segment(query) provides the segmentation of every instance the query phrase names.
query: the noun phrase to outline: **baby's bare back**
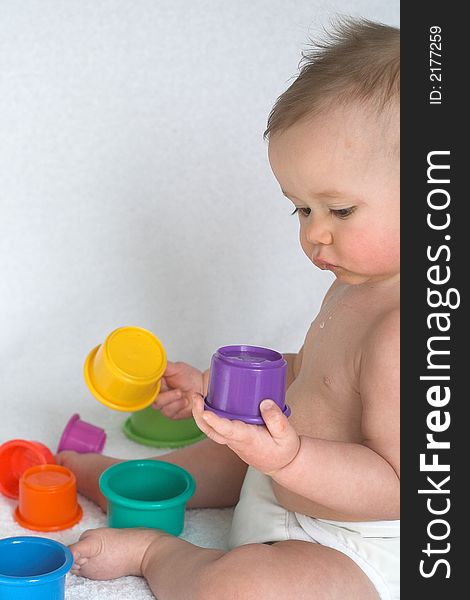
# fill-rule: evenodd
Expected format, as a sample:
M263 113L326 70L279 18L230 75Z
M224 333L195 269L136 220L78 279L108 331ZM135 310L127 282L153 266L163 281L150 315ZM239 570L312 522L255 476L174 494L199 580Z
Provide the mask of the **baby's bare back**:
M364 439L362 428L362 416L363 410L359 383L362 352L365 341L387 314L399 308L399 284L387 285L346 285L335 282L327 294L320 311L310 327L304 342L301 361L297 362L294 380L287 391L286 400L292 410L291 422L299 434L324 439L347 442L362 443ZM274 491L279 502L287 509L321 518L337 520L348 520L347 516L335 513L326 506L316 504L297 495L273 482Z

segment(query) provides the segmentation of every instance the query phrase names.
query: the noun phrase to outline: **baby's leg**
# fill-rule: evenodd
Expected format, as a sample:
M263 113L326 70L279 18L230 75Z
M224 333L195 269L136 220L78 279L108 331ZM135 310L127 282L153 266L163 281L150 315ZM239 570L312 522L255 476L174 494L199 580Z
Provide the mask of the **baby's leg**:
M106 512L107 508L107 503L106 499L100 491L98 481L102 472L115 463L123 461L118 459L93 453L82 454L72 451L64 451L57 454L55 458L57 463L70 469L75 475L77 482L77 488L80 493L97 504Z
M99 579L142 574L146 579L153 593L160 600L234 600L242 598L246 600L284 600L289 597L298 600L378 600L375 588L359 567L348 557L335 550L312 543L300 541L283 541L271 545L259 544L244 545L228 552L197 547L181 539L155 530L135 529L121 530L99 529L85 533L82 540L71 546L75 559L74 571L91 578ZM123 547L126 555L123 560Z
M246 471L247 465L233 452L225 445L217 444L208 438L197 443L153 458L178 465L190 472L196 481L196 492L187 504L187 508L212 507L216 508L233 506L238 502L240 491ZM98 479L102 472L110 466L122 460L97 454L81 454L71 451L65 451L56 455L57 463L69 468L76 475L78 491L98 504L106 512L106 501L99 489Z

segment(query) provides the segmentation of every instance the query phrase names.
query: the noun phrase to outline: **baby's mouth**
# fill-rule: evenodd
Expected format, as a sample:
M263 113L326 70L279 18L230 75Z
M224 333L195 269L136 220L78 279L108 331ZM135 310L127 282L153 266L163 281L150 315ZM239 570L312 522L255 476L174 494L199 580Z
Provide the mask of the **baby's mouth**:
M322 259L312 257L312 262L319 268L323 270L334 270L338 267L337 266L327 262Z

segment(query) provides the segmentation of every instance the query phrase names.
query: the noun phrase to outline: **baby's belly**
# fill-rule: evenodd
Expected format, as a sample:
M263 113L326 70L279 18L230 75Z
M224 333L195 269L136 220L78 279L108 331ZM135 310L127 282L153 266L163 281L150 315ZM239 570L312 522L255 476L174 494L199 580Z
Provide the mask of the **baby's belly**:
M313 395L299 394L294 398L286 396L286 401L292 409L292 413L289 419L290 423L299 435L336 441L349 442L361 442L363 438L361 428L361 420L362 408L359 402L347 392L340 392L332 399L319 394Z
M302 381L295 381L287 393L286 401L290 403L292 410L290 422L299 435L341 442L361 443L363 437L361 431L361 407L357 397L349 390L322 390L317 381L313 382L309 385L301 385ZM319 518L343 521L351 520L347 515L341 514L324 505L316 503L285 488L273 481L273 488L277 501L287 510L300 513ZM306 393L306 390L316 389L317 393Z

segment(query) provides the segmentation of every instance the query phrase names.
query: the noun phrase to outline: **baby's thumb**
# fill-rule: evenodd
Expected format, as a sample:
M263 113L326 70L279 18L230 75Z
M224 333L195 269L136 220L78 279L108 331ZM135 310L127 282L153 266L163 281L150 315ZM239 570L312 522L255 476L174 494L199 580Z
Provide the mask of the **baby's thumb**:
M284 437L285 434L289 426L288 420L279 407L274 401L269 399L261 401L260 407L261 415L270 434L274 438Z
M166 383L165 379L170 379L175 376L180 372L180 363L176 362L168 361L164 372L162 378L162 383L163 383L168 386L167 381Z
M167 360L167 362L165 370L163 374L163 376L170 376L176 372L177 370L176 366L178 365L176 364L178 363Z

